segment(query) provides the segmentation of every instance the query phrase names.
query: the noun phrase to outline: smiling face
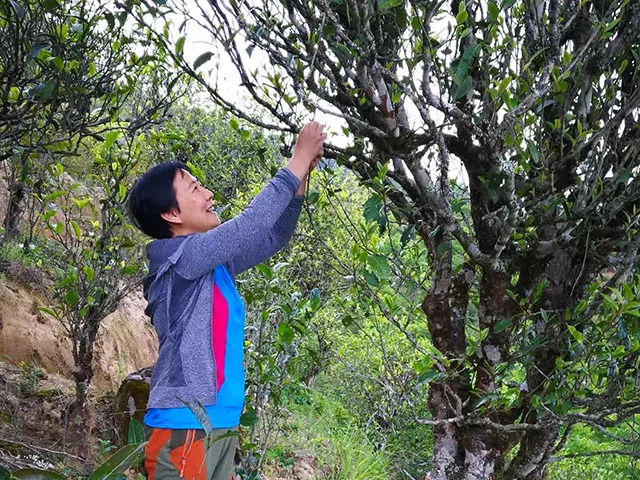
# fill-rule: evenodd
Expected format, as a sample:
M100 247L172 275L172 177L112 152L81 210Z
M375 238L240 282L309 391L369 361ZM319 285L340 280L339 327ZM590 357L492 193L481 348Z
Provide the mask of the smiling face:
M184 170L179 170L176 174L173 181L173 186L178 205L178 209L173 209L168 212L162 214L162 218L171 224L171 229L173 236L187 235L193 233L202 233L217 227L221 223L215 211L212 200L213 196L212 192L205 188L189 173Z

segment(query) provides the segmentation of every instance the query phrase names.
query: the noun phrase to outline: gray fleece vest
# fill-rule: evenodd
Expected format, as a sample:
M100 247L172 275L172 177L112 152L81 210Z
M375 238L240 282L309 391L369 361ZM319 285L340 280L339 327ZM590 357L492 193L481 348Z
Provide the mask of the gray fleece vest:
M150 263L150 272L144 283L144 294L148 301L147 314L151 316L159 339L159 356L153 374L148 408L171 408L184 407L186 402L197 400L205 405L214 405L216 401L216 368L212 347L211 325L213 302L213 271L217 265L225 265L232 277L265 260L285 246L295 230L303 199L294 195L301 182L287 169L282 169L239 216L205 233L152 241L147 245L147 253Z

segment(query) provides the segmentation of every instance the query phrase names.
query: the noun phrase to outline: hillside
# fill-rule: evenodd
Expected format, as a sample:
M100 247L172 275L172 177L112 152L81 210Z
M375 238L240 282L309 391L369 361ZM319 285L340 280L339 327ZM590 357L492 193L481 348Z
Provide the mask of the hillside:
M48 305L44 297L38 292L5 277L0 284L0 355L10 363L17 365L21 362L30 362L41 366L48 372L59 374L71 379L73 365L70 344L61 325L53 318L36 310L40 306ZM122 301L117 310L104 319L96 343L96 352L94 360L95 375L92 387L94 392L104 392L115 391L125 376L129 373L154 363L157 355L157 339L152 326L143 312L145 302L140 292L136 291Z

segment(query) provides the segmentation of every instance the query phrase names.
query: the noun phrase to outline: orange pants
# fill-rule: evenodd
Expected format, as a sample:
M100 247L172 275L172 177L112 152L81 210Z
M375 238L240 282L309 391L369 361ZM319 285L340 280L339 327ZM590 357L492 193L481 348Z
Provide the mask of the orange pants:
M153 428L150 432L145 452L146 456L145 465L149 480L232 480L232 472L234 465L234 458L237 441L237 435L226 435L231 429L221 429L213 430L211 436L207 437L204 430L189 430ZM224 434L224 438L217 438Z

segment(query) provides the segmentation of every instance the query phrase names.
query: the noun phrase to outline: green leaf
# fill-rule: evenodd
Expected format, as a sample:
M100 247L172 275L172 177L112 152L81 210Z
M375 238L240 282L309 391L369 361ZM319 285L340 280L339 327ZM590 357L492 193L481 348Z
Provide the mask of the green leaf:
M317 202L320 196L319 192L315 191L309 194L308 199L309 204L313 204Z
M510 298L516 302L520 301L519 300L517 294L511 290L507 289L506 288L506 293Z
M353 54L349 48L345 44L341 43L336 44L330 43L330 48L336 55L343 64L350 64L353 58Z
M41 83L30 91L31 95L39 102L45 102L50 99L54 91L57 86L57 80L53 79L49 79L46 83Z
M346 314L348 315L344 315L341 319L342 324L346 327L348 328L352 325L354 324L354 318L350 315Z
M64 476L58 473L52 471L44 470L33 468L25 468L13 472L9 478L21 480L67 480Z
M255 267L269 280L270 280L274 277L273 271L266 265L264 264L260 264Z
M279 324L278 329L278 333L279 337L283 343L287 344L291 343L294 337L294 332L292 328L287 324L283 322Z
M39 307L36 309L51 316L55 318L57 318L57 316L54 310L48 307Z
M421 382L428 383L439 377L439 372L433 369L430 369L425 371L420 375L419 380Z
M61 222L57 222L54 228L55 233L59 235L64 231L64 224Z
M17 102L20 96L20 90L18 87L12 86L9 91L8 100L11 104Z
M250 427L256 424L258 420L258 418L253 407L248 407L246 411L241 416L240 420L240 424L246 427Z
M619 75L622 75L628 66L628 62L629 63L628 59L624 59L621 64L618 70Z
M175 49L175 51L178 56L182 56L184 48L185 38L185 36L181 36L176 42Z
M141 443L145 441L145 437L143 427L141 423L137 420L131 417L128 429L128 444L134 444Z
M79 296L77 291L72 289L68 291L65 297L67 304L71 306L75 306L78 302L79 300Z
M92 281L93 280L95 276L95 272L93 268L88 266L84 266L83 268L83 272L84 272L86 276L88 281Z
M56 69L60 72L64 69L64 62L62 58L58 57L51 57L46 61L53 64Z
M43 4L48 10L52 11L58 8L60 4L59 0L44 0Z
M75 205L81 210L89 204L91 200L90 197L85 198L87 199L79 200L75 198L72 199Z
M141 457L144 453L146 442L128 445L119 450L89 476L88 480L115 480L121 477L123 473L134 465Z
M367 258L367 262L377 277L382 280L386 280L389 279L391 271L389 264L385 256L378 255L369 255Z
M621 16L617 16L615 19L610 22L605 26L604 31L607 32L614 28L620 21L622 17Z
M466 10L462 10L464 11L461 11L457 14L456 19L457 24L460 25L464 23L468 18L469 16L467 11Z
M498 23L499 13L499 8L495 2L489 1L488 5L488 9L489 17L492 23Z
M51 193L43 198L43 203L48 203L66 194L68 192L60 190Z
M379 222L381 213L382 205L382 200L378 195L374 195L365 202L364 207L364 216L367 221L371 221L374 220Z
M198 56L194 63L193 69L196 70L201 66L207 62L212 58L213 54L212 52L206 52Z
M229 120L229 124L231 128L237 131L241 128L240 127L239 123L235 118L232 118Z
M531 157L534 162L537 163L539 162L539 154L536 146L534 142L529 140L528 142L528 146Z
M134 274L138 272L138 266L136 265L127 265L121 269L121 273L124 275L130 275Z
M584 335L580 332L573 326L572 325L568 325L568 327L570 334L574 337L577 342L583 343L584 341Z
M366 272L365 271L364 276L368 284L373 287L378 287L379 285L379 281L377 277L375 275L370 272Z
M508 87L512 80L512 77L508 74L500 83L498 86L498 93L500 94L504 92Z
M205 407L200 401L196 400L191 400L187 401L182 399L180 399L192 412L200 423L208 436L212 433L213 427L210 419Z
M110 132L106 134L104 144L103 144L105 149L109 149L114 143L121 133L119 130L115 130Z
M470 45L466 47L461 58L460 59L456 68L456 76L460 81L459 85L462 85L464 78L468 76L468 73L473 59L476 54L480 49L480 46L476 44L477 45Z
M83 238L82 237L82 232L77 222L73 220L71 220L72 227L74 231L75 236L79 239Z
M499 333L505 330L511 326L512 320L509 318L497 322L494 326L494 329L493 329L495 333Z
M466 96L472 87L473 82L471 76L466 76L459 86L457 86L453 93L454 100L457 101L461 99Z
M184 141L185 139L186 138L182 135L181 135L174 133L169 133L164 135L164 138L171 140Z

